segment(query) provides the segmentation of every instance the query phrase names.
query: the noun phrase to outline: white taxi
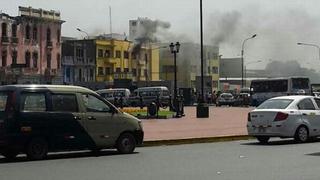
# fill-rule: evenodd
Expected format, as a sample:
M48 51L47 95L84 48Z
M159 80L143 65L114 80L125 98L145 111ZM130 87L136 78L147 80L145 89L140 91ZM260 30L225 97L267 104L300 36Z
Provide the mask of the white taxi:
M298 142L305 142L311 137L320 136L320 98L309 96L300 95L298 96L285 96L268 99L255 109L248 114L248 119L247 126L248 134L257 138L260 143L267 143L271 137L294 138Z

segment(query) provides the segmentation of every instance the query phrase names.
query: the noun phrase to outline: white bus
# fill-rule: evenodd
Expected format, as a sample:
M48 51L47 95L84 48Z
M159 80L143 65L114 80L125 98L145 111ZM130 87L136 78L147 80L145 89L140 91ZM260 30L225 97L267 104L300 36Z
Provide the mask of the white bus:
M256 106L260 105L261 103L270 98L281 96L304 94L310 95L311 94L311 90L310 81L308 77L286 77L282 78L273 78L254 80L251 81L250 89L251 91L251 105Z

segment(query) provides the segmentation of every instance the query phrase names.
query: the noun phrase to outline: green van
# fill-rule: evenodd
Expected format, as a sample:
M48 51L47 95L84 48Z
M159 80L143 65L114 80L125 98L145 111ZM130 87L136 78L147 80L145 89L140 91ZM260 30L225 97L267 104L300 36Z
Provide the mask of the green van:
M137 145L142 145L144 133L140 120L126 113L120 111L110 103L95 92L85 88L76 86L50 85L7 85L5 86L0 86L0 154L9 159L15 158L20 153L25 153L29 159L35 160L46 158L48 152L53 151L89 149L93 151L97 151L107 148L115 148L121 153L132 153Z

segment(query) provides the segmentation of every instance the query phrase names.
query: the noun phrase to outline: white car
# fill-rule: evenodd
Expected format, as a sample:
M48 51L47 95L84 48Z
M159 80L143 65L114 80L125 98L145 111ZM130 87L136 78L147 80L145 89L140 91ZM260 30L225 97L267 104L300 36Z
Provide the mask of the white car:
M264 102L254 110L248 114L248 119L247 126L248 134L257 138L259 142L263 143L267 143L270 137L293 138L299 142L305 142L311 137L320 136L320 98L312 96L299 95L301 96L285 96L273 98L269 99Z

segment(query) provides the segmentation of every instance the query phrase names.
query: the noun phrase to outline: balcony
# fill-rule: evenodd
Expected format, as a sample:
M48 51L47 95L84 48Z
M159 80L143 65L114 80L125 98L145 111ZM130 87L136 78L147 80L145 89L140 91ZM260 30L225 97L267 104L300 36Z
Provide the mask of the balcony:
M17 37L11 37L11 43L15 45L17 45L19 41Z
M25 75L33 75L38 74L38 68L22 68L22 74Z
M44 75L47 77L52 76L58 76L62 75L62 73L61 69L54 69L46 68L45 71Z
M5 36L3 36L2 35L1 40L2 45L8 45L9 43L9 37Z
M52 49L53 48L53 44L52 41L47 41L46 46L47 48Z
M74 61L72 56L64 56L62 59L62 65L73 66L74 65Z
M132 77L132 73L126 72L123 72L119 73L114 73L114 79L132 79L133 75Z

